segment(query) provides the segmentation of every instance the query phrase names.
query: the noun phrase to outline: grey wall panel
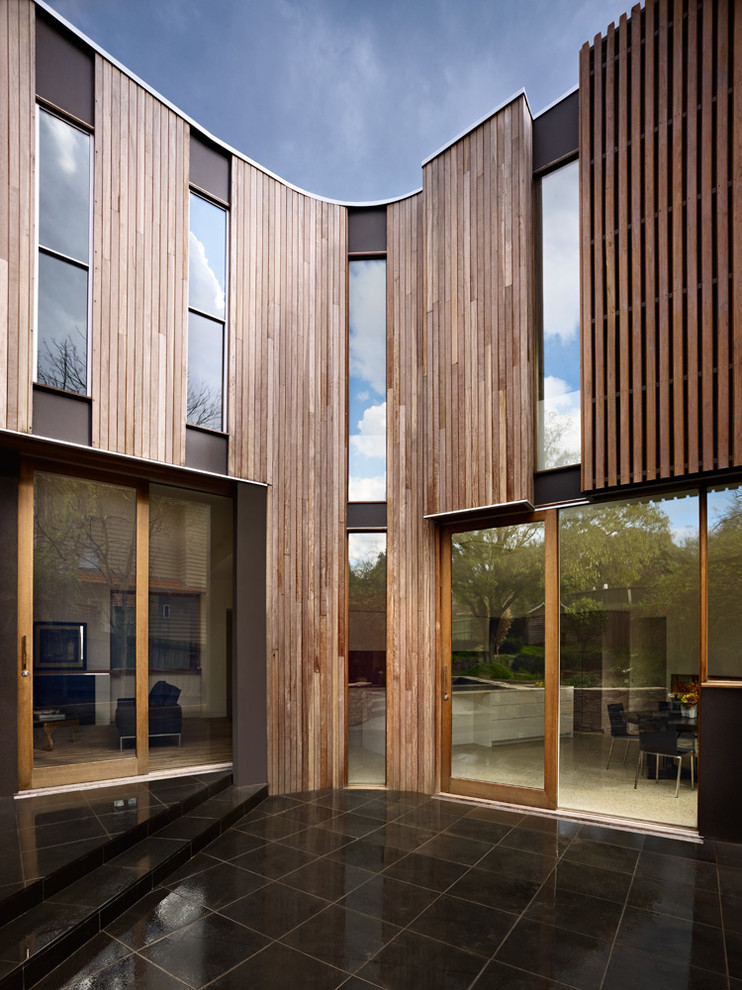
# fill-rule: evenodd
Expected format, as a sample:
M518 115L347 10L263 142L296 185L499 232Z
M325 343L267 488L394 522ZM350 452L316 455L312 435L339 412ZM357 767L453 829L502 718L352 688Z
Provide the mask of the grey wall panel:
M92 53L85 51L68 36L49 24L44 18L36 16L36 87L37 95L89 125L94 126L94 64Z
M234 783L240 786L267 781L266 612L266 533L267 489L261 486L238 483L235 499L235 543L233 629L233 742Z
M33 426L32 431L35 435L57 440L89 446L91 442L91 399L46 390L35 385L33 395Z

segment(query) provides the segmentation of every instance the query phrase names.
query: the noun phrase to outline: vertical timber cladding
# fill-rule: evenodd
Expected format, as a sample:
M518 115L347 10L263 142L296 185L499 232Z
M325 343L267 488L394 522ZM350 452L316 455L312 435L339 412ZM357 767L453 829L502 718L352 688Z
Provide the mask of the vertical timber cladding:
M422 193L387 207L387 282L388 288L387 349L388 374L387 439L387 785L395 789L432 792L435 787L435 656L434 633L435 611L434 584L435 564L434 525L424 518L425 459L423 382L425 365L422 301L423 252Z
M580 62L580 127L583 431L582 483L585 491L742 465L742 266L733 264L733 247L742 241L742 12L734 0L649 0L581 50Z
M267 658L268 779L273 793L342 785L344 781L345 695L346 315L347 209L294 191L247 163L233 158L230 275L231 366L228 414L233 442L230 446L230 473L270 484L268 497Z
M178 464L185 461L187 288L188 284L188 129L184 121L105 59L95 56L95 142L93 232L93 324L92 351L93 445L130 455Z
M425 252L426 416L428 455L426 513L441 513L532 498L534 450L533 421L532 264L532 120L525 96L521 95L423 167L423 188Z
M35 202L33 169L35 140L34 115L34 73L35 25L33 4L0 3L0 98L0 206L0 427L25 432L31 428L31 386L33 362L32 317L34 306L33 274L35 265Z

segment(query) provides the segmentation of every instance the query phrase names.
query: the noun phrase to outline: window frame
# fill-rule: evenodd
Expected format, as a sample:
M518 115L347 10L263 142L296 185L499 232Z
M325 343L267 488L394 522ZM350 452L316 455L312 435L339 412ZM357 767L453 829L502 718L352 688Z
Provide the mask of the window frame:
M35 175L35 219L34 298L33 328L34 338L33 367L33 383L44 388L50 388L62 393L90 398L92 382L91 366L93 302L92 283L94 189L95 137L93 129L77 119L64 114L56 108L37 97L34 116L36 160ZM40 237L41 203L40 142L41 111L88 137L89 158L88 207L88 261L84 262L55 249L42 245ZM42 254L86 273L87 286L85 310L86 314L85 393L79 393L38 381L38 367L40 336L39 320L40 300L39 262Z

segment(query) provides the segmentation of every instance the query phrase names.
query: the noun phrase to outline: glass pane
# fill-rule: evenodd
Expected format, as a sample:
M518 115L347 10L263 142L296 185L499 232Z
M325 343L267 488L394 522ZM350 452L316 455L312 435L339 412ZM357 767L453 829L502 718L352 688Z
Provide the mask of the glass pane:
M694 827L696 822L696 791L690 787L690 753L681 758L683 777L676 800L677 763L672 758L660 760L658 784L647 780L648 772L654 777L655 757L639 766L640 734L658 722L657 731L672 732L672 743L685 751L694 749L697 723L685 720L673 694L682 694L681 685L697 688L699 665L699 511L696 493L664 499L644 499L564 509L560 514L560 562L562 723L560 754L560 804L568 808Z
M40 251L38 273L38 303L37 382L79 394L87 394L87 363L88 271Z
M709 679L742 679L742 654L740 650L742 639L742 487L736 485L709 491L708 496L708 673Z
M544 785L544 642L544 526L542 521L455 534L451 542L451 639L452 711L451 776L539 788Z
M187 423L221 431L223 424L222 400L223 378L223 351L224 325L218 322L189 312L187 399Z
M348 497L350 501L384 501L386 497L386 262L382 259L349 262L349 464Z
M39 108L39 245L87 264L89 259L90 221L90 136L67 123Z
M114 759L132 755L134 744L134 612L136 536L136 492L129 488L46 473L36 473L34 485L34 638L33 661L34 767L40 767Z
M348 648L348 783L385 784L386 773L386 533L352 533L348 535L349 577Z
M580 400L579 276L579 207L578 162L573 162L545 176L541 181L542 315L543 332L539 389L538 428L538 470L579 463L581 457Z
M169 767L231 762L232 756L231 684L232 560L232 500L163 486L152 486L150 495L149 698L150 766L153 770Z
M191 193L190 200L189 271L189 306L223 321L225 317L226 260L226 211Z

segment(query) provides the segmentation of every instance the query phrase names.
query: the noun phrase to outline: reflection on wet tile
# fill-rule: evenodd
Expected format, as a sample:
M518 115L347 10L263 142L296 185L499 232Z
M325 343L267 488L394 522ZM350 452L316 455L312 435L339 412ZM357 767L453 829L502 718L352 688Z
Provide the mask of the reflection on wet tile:
M686 961L673 960L623 946L617 945L612 954L603 985L604 990L654 990L664 986L674 990L727 990L727 981L724 975L697 969L688 965Z
M473 986L472 990L562 990L563 985L510 966L495 959L487 967Z
M298 870L283 877L282 882L288 885L331 901L337 900L348 894L370 878L372 874L359 868L321 859L312 862Z
M688 920L717 926L721 926L721 915L719 897L715 891L699 890L692 886L649 877L635 876L628 898L629 905L658 913L670 915Z
M341 901L342 905L376 918L382 918L393 924L404 927L439 897L438 892L380 875L372 878L350 893Z
M63 987L78 986L85 980L102 971L124 957L130 954L131 950L120 942L101 932L92 938L85 946L73 954L53 971L50 975L35 986L34 990L58 990ZM109 987L117 985L114 983L107 983ZM100 980L98 986L105 986Z
M447 891L451 895L514 913L521 913L539 889L539 883L514 877L500 876L493 872L473 868Z
M682 958L693 966L716 972L725 972L724 938L720 928L646 911L629 906L625 910L617 937L617 943L672 959Z
M29 956L46 947L50 942L64 934L82 922L88 913L83 906L61 905L45 903L37 906L0 929L0 959L10 962L22 962Z
M622 904L578 893L557 887L553 879L546 882L529 906L525 914L527 919L599 938L612 940L614 936L622 914Z
M207 908L164 888L158 888L141 899L136 905L107 927L106 932L127 945L137 949L179 929L205 915Z
M385 875L400 880L438 891L444 891L453 884L466 872L467 868L460 864L425 856L416 851L408 854L385 871Z
M265 937L219 915L211 914L146 947L142 951L146 957L192 987L201 987L220 976L262 948L267 942Z
M215 910L236 900L240 897L265 885L267 878L238 868L232 864L220 863L213 867L177 882L170 878L166 880L165 885L183 897Z

